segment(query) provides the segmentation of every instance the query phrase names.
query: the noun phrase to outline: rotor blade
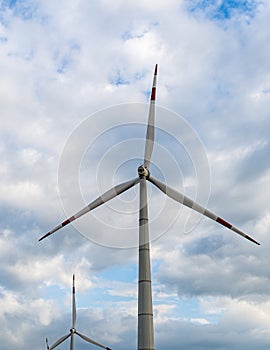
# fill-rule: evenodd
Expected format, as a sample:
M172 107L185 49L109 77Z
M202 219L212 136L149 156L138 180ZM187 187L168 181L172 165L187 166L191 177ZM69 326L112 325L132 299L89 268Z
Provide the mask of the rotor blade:
M260 245L260 243L259 243L249 236L220 217L216 216L215 214L211 212L207 209L198 204L186 196L175 190L163 183L158 180L153 178L154 177L149 177L148 180L152 183L171 198L180 203L206 216L233 231L256 244Z
M148 168L149 169L151 157L153 149L154 144L155 128L155 107L156 91L157 71L158 66L156 63L155 68L153 82L151 94L151 97L149 110L148 123L146 137L145 149L144 162L144 166Z
M49 349L51 350L55 348L63 342L69 337L71 336L71 333L69 333L69 334L62 337L53 344Z
M84 340L95 345L100 347L104 349L111 350L110 348L106 347L103 345L95 341L81 333L80 334L77 330L74 332Z
M40 238L39 241L40 241L49 236L60 229L81 216L94 209L106 202L112 199L118 195L124 192L135 185L139 182L139 178L134 179L118 185L114 187L106 192L77 213L66 220L56 227Z
M71 335L70 346L70 350L74 350L74 334L72 331Z
M76 309L75 292L75 276L73 273L73 280L72 297L72 328L75 328L76 326Z
M46 337L46 344L47 350L50 350L48 342L48 339Z

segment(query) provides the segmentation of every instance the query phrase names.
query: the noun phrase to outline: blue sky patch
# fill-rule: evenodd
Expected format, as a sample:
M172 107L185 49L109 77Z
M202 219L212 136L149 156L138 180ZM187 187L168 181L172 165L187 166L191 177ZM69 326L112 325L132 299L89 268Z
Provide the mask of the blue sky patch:
M137 279L137 266L133 264L128 264L130 265L122 266L113 266L107 269L103 272L102 277L107 280L115 280L115 276L117 276L117 280L119 281L132 282Z
M1 5L0 12L4 12L7 8L13 11L14 15L19 17L23 19L24 20L29 20L33 18L36 12L37 8L38 7L37 2L33 1L13 0L4 0Z
M1 44L6 43L7 43L8 39L7 37L3 36L0 37L0 42Z
M70 43L72 44L68 44L68 47L63 51L65 52L56 52L55 54L55 58L57 66L57 72L58 74L62 74L65 73L68 68L70 68L70 66L73 62L74 58L80 51L80 46L76 43Z
M178 299L175 305L174 313L174 317L178 317L177 318L186 320L190 322L197 323L201 323L204 319L204 324L217 324L222 314L222 312L210 313L205 312L202 307L200 302L204 300L203 299L193 298L183 298L185 297ZM211 302L211 298L204 298L206 300L210 299L209 300L209 302Z
M121 37L123 41L126 41L134 39L138 39L142 38L151 31L151 29L159 25L158 21L154 21L152 22L151 22L143 28L137 28L136 30L132 29L127 29L129 30L124 31Z
M265 94L269 94L270 92L270 87L268 88L266 88L261 91Z
M128 85L130 84L129 80L124 77L124 74L119 71L121 70L117 70L112 76L110 80L110 83L113 85L119 86L122 85Z
M239 1L233 0L192 0L190 1L186 1L188 7L188 11L196 15L199 14L203 14L208 18L212 20L227 20L239 15L244 15L251 18L254 17L257 8L260 2L253 0L237 0Z

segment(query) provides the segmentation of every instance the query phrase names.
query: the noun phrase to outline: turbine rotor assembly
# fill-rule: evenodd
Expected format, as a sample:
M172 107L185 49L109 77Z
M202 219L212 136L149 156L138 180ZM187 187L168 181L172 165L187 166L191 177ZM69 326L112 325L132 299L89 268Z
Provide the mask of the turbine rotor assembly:
M140 178L144 177L148 179L150 175L150 173L148 169L143 165L142 165L138 167L138 174Z
M194 201L180 192L151 176L149 171L154 144L155 136L155 107L156 93L157 71L157 64L155 67L150 102L145 144L144 163L138 167L138 177L115 186L91 202L79 211L42 236L39 241L44 239L68 224L105 203L111 200L136 185L140 183L140 201L139 224L139 252L138 307L138 336L137 349L141 350L145 349L154 350L154 338L153 315L152 299L151 278L149 237L148 220L147 193L146 180L150 182L166 195L177 202L203 215L220 224L258 245L258 242L231 224ZM74 333L86 341L107 350L110 349L102 345L75 330L76 320L75 291L74 276L73 277L72 326L69 334L61 338L54 344L48 350L52 350L68 338L71 337L71 350L74 350L73 339ZM48 349L48 343L46 339L47 349Z

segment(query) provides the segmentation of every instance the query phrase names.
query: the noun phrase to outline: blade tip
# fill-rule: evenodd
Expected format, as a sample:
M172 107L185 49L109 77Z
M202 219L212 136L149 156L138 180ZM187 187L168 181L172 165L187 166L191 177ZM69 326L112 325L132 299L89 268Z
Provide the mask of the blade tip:
M41 241L51 234L51 232L49 232L40 238L39 239L38 241Z
M157 63L155 66L154 76L155 75L157 75L158 65Z
M261 244L249 236L246 236L247 239L254 243L258 245L259 245Z

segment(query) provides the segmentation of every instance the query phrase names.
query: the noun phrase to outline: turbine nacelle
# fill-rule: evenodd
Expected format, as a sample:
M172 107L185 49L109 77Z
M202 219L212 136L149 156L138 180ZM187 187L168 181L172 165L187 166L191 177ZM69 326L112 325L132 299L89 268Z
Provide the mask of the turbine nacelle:
M143 165L142 165L138 167L138 174L140 178L144 177L148 179L150 175L150 173L148 169L148 168Z

